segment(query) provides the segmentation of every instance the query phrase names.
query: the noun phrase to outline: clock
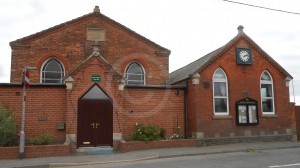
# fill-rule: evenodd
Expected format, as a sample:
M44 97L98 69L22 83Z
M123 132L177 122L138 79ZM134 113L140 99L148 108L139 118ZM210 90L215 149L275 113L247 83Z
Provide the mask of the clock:
M241 60L241 61L246 62L248 61L250 57L248 52L244 50L242 50L239 54L239 56Z
M252 60L251 49L243 48L236 48L236 60L237 64L244 65L250 65L252 64Z

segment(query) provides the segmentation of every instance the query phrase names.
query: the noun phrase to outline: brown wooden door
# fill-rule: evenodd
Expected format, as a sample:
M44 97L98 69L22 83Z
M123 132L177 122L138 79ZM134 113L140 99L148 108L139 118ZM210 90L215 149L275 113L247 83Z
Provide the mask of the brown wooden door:
M77 147L78 147L113 146L113 106L111 101L107 96L107 99L103 99L103 97L99 99L88 99L84 98L79 99L78 104L78 122L77 143Z

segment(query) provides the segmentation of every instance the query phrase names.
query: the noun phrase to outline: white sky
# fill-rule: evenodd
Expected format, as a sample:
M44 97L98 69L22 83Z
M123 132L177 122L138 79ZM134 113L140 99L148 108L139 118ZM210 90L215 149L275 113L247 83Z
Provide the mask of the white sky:
M222 0L114 0L0 0L0 83L8 83L10 72L10 59L11 51L9 46L9 42L32 34L83 15L92 12L95 5L100 6L101 13L109 17L131 29L162 46L171 50L170 61L170 72L175 70L193 61L218 48L225 44L237 34L237 28L239 24L244 26L244 32L248 35L263 49L288 71L294 78L294 82L296 98L299 105L300 103L300 15L289 14L280 12L272 11L226 2ZM300 13L300 0L233 0L241 2Z

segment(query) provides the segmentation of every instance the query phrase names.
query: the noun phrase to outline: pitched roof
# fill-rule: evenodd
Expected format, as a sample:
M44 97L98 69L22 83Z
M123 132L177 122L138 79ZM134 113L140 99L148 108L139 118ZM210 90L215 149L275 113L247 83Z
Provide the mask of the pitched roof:
M191 63L181 68L170 73L169 78L167 82L167 84L171 84L179 82L184 80L194 73L196 71L202 66L209 60L218 53L220 52L223 47L220 48L206 55Z
M169 49L165 48L154 42L145 37L130 29L114 20L108 17L101 13L98 6L96 6L93 12L82 16L71 20L60 24L41 31L36 33L10 42L10 46L21 46L25 45L23 43L42 36L47 34L48 33L59 30L63 28L65 28L79 21L85 20L97 17L103 19L116 25L125 31L138 38L145 41L151 45L152 45L162 50L168 54L172 53L171 52ZM98 11L97 9L98 7Z
M243 32L243 26L239 26L238 28L239 32L235 37L226 44L223 46L206 55L191 63L181 68L170 73L169 78L166 83L169 84L174 84L182 81L189 78L190 77L196 73L200 71L211 64L211 62L212 62L224 53L225 53L227 49L233 45L241 38L243 38L253 44L253 48L256 48L275 68L286 76L291 78L292 80L292 76L281 66L270 56L263 50L247 35Z

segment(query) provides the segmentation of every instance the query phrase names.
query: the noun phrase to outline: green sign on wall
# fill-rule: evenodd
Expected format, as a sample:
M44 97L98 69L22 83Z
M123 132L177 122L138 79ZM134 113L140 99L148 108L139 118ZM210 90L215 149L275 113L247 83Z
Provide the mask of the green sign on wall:
M101 82L101 76L99 75L92 75L92 82Z

